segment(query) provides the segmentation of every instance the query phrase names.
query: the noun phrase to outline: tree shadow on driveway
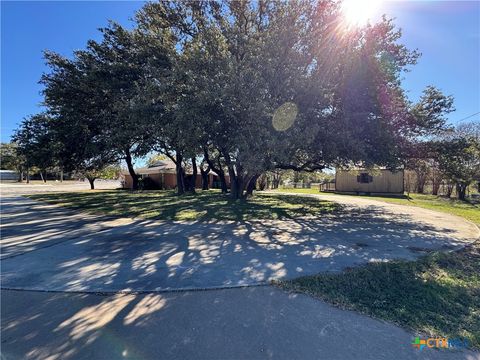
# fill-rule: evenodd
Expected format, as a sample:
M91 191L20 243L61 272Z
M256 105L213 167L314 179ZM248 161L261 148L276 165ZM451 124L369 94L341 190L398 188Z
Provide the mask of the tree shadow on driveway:
M1 325L2 329L2 354L7 359L165 359L320 359L410 359L414 358L431 359L476 359L476 354L471 352L437 351L430 349L420 352L411 346L412 334L392 325L353 312L340 310L322 302L306 296L286 293L271 287L254 287L250 288L207 291L138 294L122 294L104 295L13 291L2 291Z
M345 209L341 212L320 216L284 220L181 222L130 219L118 220L74 213L66 209L37 207L27 200L9 203L7 231L2 230L2 287L19 289L104 292L113 291L158 291L172 289L190 289L241 286L267 283L272 280L285 279L326 271L336 271L373 261L387 261L393 259L413 259L423 254L418 249L432 250L454 248L469 240L461 237L453 224L431 225L397 213L389 213L375 207Z

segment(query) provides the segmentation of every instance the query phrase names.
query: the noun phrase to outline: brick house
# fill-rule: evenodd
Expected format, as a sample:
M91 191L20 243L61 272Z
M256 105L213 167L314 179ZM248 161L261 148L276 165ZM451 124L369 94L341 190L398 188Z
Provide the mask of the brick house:
M174 162L170 160L161 160L150 166L136 169L136 173L141 179L149 178L159 186L159 188L166 189L173 189L177 187L176 171L176 167ZM209 184L209 188L220 188L220 181L218 175L211 170L208 175ZM126 171L121 173L123 187L131 189L133 184L131 175ZM202 188L202 178L199 170L195 181L195 188ZM192 169L187 167L185 169L187 181L193 176ZM229 186L229 176L225 175L227 186Z

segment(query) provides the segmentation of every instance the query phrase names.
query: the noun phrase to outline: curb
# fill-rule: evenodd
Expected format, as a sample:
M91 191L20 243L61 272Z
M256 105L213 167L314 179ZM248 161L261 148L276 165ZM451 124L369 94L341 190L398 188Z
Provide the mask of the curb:
M265 287L272 286L272 282L262 282L257 284L239 285L213 286L209 287L192 287L176 288L156 290L123 290L91 291L87 290L83 291L75 290L70 291L66 290L56 290L34 289L10 288L1 286L0 291L31 292L47 293L70 294L84 294L102 296L109 296L117 294L150 294L173 293L196 292L206 291L225 290L242 289L258 287Z

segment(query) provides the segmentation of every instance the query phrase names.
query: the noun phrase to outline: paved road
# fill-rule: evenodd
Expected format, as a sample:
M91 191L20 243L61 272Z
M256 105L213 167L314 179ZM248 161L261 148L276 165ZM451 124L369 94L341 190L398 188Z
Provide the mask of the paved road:
M170 289L211 288L263 284L275 279L291 278L323 271L335 271L372 261L382 261L396 258L413 259L430 250L455 248L478 238L479 232L475 225L456 217L427 210L358 199L361 203L349 204L343 213L321 217L279 221L271 220L237 222L162 222L138 219L114 219L84 214L10 195L2 198L2 268L1 279L3 288L39 290L78 291L156 291ZM352 201L345 197L339 197L339 201Z
M300 359L342 359L395 359L399 360L416 359L480 359L480 354L467 351L460 352L451 350L441 352L433 349L416 350L411 345L412 335L398 327L351 312L339 310L324 303L303 295L291 295L271 287L255 287L253 288L154 294L118 294L107 296L65 293L50 293L11 291L2 291L1 325L2 329L2 354L4 359L47 359L51 360L78 359Z
M37 181L29 183L31 184L12 182L0 182L0 193L2 196L40 193L53 192L61 192L78 191L89 190L90 186L88 181L75 181L69 180L64 182L54 181L47 181L47 183L41 183ZM109 180L97 179L94 184L96 189L116 189L121 187L121 182L116 180Z

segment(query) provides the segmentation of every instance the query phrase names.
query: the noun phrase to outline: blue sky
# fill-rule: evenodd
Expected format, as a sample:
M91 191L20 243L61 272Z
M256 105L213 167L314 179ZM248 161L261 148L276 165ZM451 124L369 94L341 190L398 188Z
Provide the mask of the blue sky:
M131 26L130 18L143 4L139 1L55 1L49 2L1 1L1 141L9 141L11 133L24 116L38 112L41 101L39 79L45 68L42 51L48 49L70 57L73 51L84 47L88 39L99 39L97 28L107 25L108 19L114 20L126 26ZM463 118L480 111L480 1L385 1L378 10L377 15L383 13L396 18L396 24L403 29L403 43L412 49L417 47L423 54L418 63L405 77L404 86L412 100L416 100L424 87L430 84L437 86L446 93L454 96L457 111L450 115L450 120L454 123ZM469 119L474 120L480 119L480 114Z

